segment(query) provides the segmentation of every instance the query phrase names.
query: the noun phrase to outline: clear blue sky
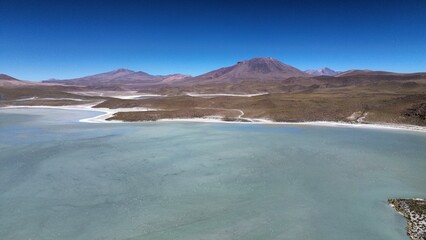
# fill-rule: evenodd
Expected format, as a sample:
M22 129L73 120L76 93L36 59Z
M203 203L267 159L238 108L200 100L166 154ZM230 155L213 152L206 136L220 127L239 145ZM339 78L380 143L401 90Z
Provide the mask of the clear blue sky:
M279 1L231 1L188 0L164 1L130 1L126 0L112 1L68 1L0 0L0 73L5 73L21 79L38 80L53 78L72 78L122 68L145 71L152 74L186 73L196 75L221 67L231 65L240 60L256 57L273 57L303 70L327 66L337 70L358 69L368 69L404 72L426 71L426 0L317 1L309 0Z

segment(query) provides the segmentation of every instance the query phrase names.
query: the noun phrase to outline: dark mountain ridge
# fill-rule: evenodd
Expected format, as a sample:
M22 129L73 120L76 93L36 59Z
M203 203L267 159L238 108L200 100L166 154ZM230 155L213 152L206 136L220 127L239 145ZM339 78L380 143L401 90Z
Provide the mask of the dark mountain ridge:
M15 80L19 81L19 80L8 75L4 74L0 74L0 80Z
M45 83L58 83L68 85L96 86L124 85L152 84L156 84L160 83L164 80L167 81L171 81L170 79L178 80L190 77L189 75L180 74L162 75L152 75L145 72L139 71L134 71L127 69L118 69L113 71L92 75L74 79L56 80L58 79L42 81Z
M270 80L283 80L292 77L308 77L309 75L296 68L281 62L275 59L267 57L269 58L255 58L248 60L237 62L235 65L218 69L195 77L190 79L187 79L189 83L217 83L222 82L227 83L234 82L240 82L244 80L257 80L261 81Z

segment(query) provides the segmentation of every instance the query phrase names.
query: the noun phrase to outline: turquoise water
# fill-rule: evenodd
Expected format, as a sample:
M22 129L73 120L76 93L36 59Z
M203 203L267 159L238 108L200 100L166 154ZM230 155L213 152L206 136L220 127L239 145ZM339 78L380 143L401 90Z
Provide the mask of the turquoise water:
M180 240L205 239L283 239L344 240L409 239L405 234L406 221L386 204L386 199L398 197L426 197L426 134L400 131L302 126L191 123L79 124L78 119L98 115L94 112L30 109L0 110L0 239L43 239L176 239Z

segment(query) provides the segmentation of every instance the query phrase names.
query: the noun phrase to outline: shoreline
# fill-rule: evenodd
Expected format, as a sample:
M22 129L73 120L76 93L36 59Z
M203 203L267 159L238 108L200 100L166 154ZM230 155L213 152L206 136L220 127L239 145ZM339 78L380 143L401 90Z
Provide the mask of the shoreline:
M211 123L238 124L245 124L268 125L277 125L300 126L316 126L331 127L352 128L375 129L391 130L406 131L426 133L426 127L420 126L403 124L369 123L352 123L332 121L317 121L295 122L277 122L266 119L251 119L256 121L249 122L225 121L220 119L212 118L185 118L180 119L161 119L156 122L188 122Z
M397 213L401 215L406 219L407 223L407 235L412 239L424 239L426 232L426 203L425 199L415 198L410 199L388 199L388 203Z
M124 112L147 111L154 110L156 109L142 108L119 108L115 109L101 108L92 108L102 102L98 102L94 104L81 105L59 106L10 106L0 107L0 111L2 109L51 109L64 110L87 111L98 112L102 114L93 117L80 119L77 121L85 123L126 123L123 121L111 120L107 121L106 119L112 117L116 113L120 112Z
M403 124L379 123L353 123L333 121L317 121L295 122L277 122L267 119L244 118L252 120L250 122L232 121L225 121L218 117L211 117L209 118L186 118L172 119L168 118L156 120L155 122L183 122L206 123L238 124L252 124L273 125L304 126L317 126L330 127L353 128L376 129L405 131L426 133L426 127L422 126ZM119 108L115 109L103 108L92 108L101 102L93 104L62 106L10 106L0 107L0 109L19 109L23 108L46 109L71 110L82 111L91 111L103 113L93 117L78 120L79 122L88 123L127 123L129 122L118 120L105 120L108 118L119 112L127 112L150 111L157 110L159 109L141 108ZM138 121L141 122L153 122L151 121ZM135 121L130 123L136 123Z
M220 96L231 97L250 97L261 96L269 94L268 92L264 92L251 94L236 94L218 93L213 93L215 94L204 93L188 92L184 94L192 97L198 97L207 98Z

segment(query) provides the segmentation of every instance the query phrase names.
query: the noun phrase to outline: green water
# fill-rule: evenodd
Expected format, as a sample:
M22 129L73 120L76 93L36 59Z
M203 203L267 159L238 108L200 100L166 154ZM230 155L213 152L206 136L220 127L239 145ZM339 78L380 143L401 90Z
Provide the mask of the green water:
M184 240L215 239L222 240L233 239L374 240L379 239L394 240L409 239L405 234L406 221L386 204L387 198L404 197L426 197L426 134L400 131L302 126L282 126L235 124L179 123L99 124L79 123L78 119L98 115L94 112L30 109L0 110L0 239L14 240L83 239L171 239Z

